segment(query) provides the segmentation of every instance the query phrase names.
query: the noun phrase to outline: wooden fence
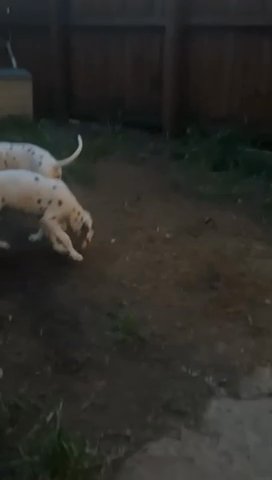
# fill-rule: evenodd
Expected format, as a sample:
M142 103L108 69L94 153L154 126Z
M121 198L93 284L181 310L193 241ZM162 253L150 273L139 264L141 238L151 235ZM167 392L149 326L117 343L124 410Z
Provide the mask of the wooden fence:
M184 120L199 119L203 121L245 121L268 125L272 124L272 0L0 0L0 32L4 38L11 32L13 47L19 66L28 68L34 76L34 107L37 115L67 115L74 117L133 122L143 125L162 125L169 133L179 127ZM5 67L8 60L1 51L0 65Z

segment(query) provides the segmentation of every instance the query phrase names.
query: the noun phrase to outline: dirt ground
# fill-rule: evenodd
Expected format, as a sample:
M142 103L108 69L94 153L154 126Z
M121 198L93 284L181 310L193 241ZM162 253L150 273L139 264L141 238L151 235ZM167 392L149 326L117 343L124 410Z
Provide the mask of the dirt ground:
M1 391L4 398L31 399L31 414L49 411L62 400L64 404L64 418L69 427L82 433L93 442L100 439L106 450L117 457L148 440L176 427L177 417L183 423L192 425L197 422L210 395L223 389L235 396L237 381L241 375L255 366L271 363L272 253L270 228L255 220L238 204L230 206L201 200L173 190L164 160L156 157L149 161L134 162L121 156L113 156L106 160L102 159L95 164L95 185L89 189L73 185L78 197L93 215L95 223L95 238L82 263L78 264L54 254L46 243L34 246L27 243L27 235L34 225L23 217L6 214L1 219L1 237L11 239L12 251L1 253L0 297Z

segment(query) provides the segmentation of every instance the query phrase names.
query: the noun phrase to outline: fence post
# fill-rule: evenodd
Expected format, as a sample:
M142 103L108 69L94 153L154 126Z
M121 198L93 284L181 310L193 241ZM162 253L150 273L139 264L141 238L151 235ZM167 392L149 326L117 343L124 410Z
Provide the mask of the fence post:
M66 17L68 8L68 0L50 0L50 40L51 48L52 70L53 92L54 111L57 117L62 118L68 116L68 111L67 104L68 100L67 95L67 80L66 76L67 70L67 57L64 44L64 21Z
M181 0L165 0L166 15L164 44L163 55L163 82L162 105L162 120L163 128L166 134L169 135L176 133L177 127L177 120L179 97L179 57L180 39L181 21L180 14L181 10L180 5L184 2Z

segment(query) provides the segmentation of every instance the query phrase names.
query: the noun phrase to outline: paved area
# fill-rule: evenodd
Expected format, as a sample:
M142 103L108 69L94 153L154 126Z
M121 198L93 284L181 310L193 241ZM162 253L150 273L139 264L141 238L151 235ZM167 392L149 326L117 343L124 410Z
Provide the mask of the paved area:
M118 480L204 480L208 479L233 480L270 480L272 472L272 401L270 397L272 390L272 377L270 368L260 368L250 377L242 379L239 399L221 398L212 400L205 414L200 431L191 431L181 427L180 439L163 438L146 446L127 461L120 473Z

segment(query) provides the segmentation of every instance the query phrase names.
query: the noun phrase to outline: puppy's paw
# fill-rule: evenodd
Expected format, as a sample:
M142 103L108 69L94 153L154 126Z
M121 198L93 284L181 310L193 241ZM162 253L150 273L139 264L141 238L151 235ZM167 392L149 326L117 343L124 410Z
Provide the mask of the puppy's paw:
M80 254L76 252L72 254L71 253L71 258L75 261L81 262L83 260L83 256Z
M40 241L41 239L41 234L40 236L39 232L31 234L30 234L28 238L30 242L34 243Z
M8 242L4 241L0 241L0 249L2 249L9 250L10 248L10 244Z

